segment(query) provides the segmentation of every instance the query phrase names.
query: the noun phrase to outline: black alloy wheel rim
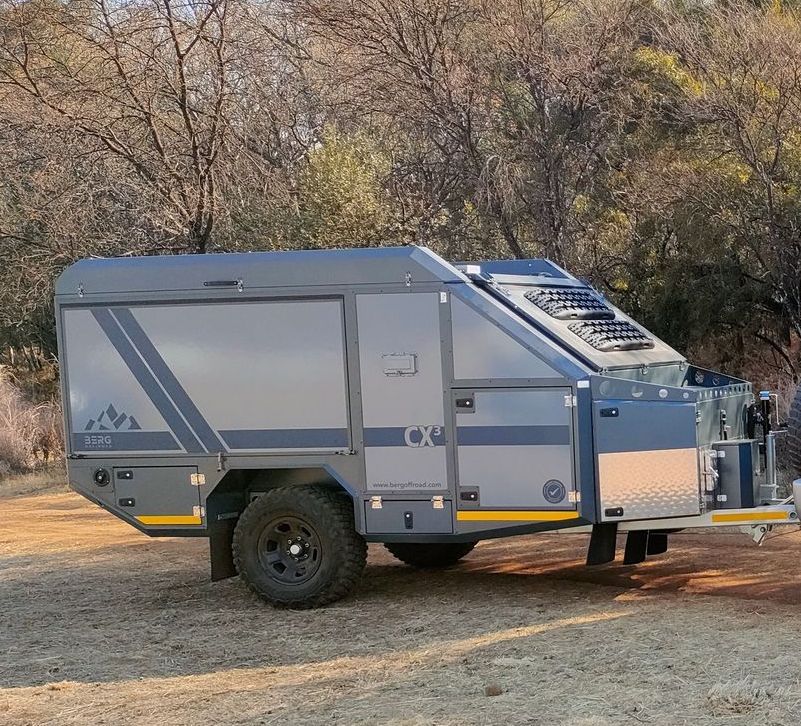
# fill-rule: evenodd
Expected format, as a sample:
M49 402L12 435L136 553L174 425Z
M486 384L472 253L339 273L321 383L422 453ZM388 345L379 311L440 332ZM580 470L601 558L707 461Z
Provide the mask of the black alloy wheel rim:
M322 550L319 536L313 527L299 517L289 515L276 518L269 522L260 535L257 546L259 562L263 568L274 581L287 585L298 585L308 582L317 572L321 563Z

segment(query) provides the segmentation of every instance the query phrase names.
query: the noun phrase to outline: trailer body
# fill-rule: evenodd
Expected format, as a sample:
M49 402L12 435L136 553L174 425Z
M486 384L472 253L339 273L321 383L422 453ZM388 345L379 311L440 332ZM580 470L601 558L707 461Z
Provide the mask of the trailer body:
M230 541L236 522L251 500L276 486L326 485L348 494L356 533L369 541L430 543L465 542L551 529L594 526L600 549L617 528L665 527L665 519L705 518L733 508L761 522L765 473L747 420L754 398L750 383L697 367L608 302L596 291L546 259L451 265L423 247L85 260L67 268L57 283L56 313L61 365L70 486L149 535L210 536L214 577L231 575ZM792 507L784 507L785 520L796 518Z

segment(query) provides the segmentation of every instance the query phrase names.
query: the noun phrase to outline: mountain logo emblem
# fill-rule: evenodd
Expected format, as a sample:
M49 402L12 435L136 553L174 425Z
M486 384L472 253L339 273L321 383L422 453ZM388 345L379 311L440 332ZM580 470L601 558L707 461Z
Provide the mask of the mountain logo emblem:
M84 431L112 431L141 430L141 427L135 418L124 413L117 411L113 404L109 404L97 417L89 420L85 426Z

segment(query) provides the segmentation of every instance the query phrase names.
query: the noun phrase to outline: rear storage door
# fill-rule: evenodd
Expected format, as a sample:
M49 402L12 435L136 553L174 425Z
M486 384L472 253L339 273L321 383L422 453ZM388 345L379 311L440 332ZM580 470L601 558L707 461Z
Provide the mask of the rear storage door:
M456 432L460 520L481 519L509 520L546 519L542 512L576 510L573 464L573 437L571 391L568 387L528 389L455 389L453 393L457 428Z
M596 448L600 512L602 521L620 521L698 515L700 511L699 467L696 440L696 404L661 401L635 401L601 400L593 403L593 424Z
M113 481L116 502L120 510L130 515L140 524L147 527L172 527L197 526L202 524L199 489L194 478L197 474L197 468L192 466L149 467L133 466L135 467L114 467L113 472Z

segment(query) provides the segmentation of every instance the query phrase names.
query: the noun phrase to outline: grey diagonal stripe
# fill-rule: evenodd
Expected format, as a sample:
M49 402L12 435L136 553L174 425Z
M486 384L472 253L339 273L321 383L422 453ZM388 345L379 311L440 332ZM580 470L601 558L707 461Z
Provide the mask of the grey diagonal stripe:
M112 313L120 325L187 422L208 451L223 451L225 448L216 434L194 403L157 350L129 309L125 308L112 309Z
M159 385L156 379L144 363L107 308L94 308L92 314L137 381L156 407L185 450L191 453L203 453L202 446L169 398Z

